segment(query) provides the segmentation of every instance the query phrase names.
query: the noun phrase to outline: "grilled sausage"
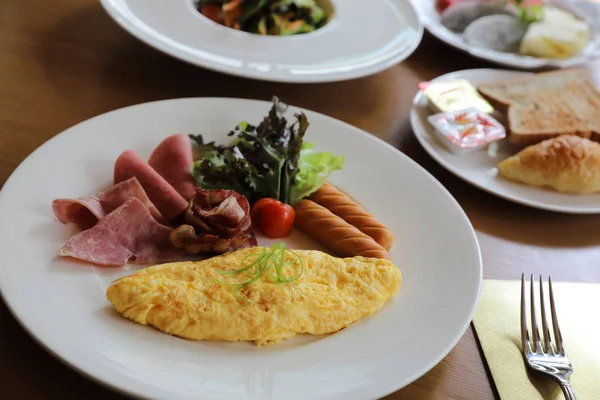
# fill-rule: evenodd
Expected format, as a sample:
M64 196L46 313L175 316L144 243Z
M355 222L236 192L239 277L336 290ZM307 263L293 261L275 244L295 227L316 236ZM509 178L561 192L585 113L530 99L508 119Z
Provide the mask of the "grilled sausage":
M394 242L394 237L392 231L387 227L375 219L375 217L368 212L360 205L354 201L348 196L336 188L332 185L326 183L309 197L311 200L326 208L330 211L372 238L386 250L390 250Z
M359 256L386 259L390 259L389 253L381 246L370 237L339 217L334 214L326 208L310 200L305 199L297 202L294 207L296 212L295 223L300 228L343 257L348 257Z

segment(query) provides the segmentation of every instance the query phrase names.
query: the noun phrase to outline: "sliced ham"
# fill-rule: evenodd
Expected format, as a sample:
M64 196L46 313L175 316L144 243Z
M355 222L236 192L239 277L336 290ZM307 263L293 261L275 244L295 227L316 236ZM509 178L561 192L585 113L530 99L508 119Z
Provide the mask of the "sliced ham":
M133 150L127 150L120 155L115 164L114 173L114 182L118 183L134 177L138 179L151 201L156 206L163 216L166 221L171 221L182 214L187 207L188 201L180 194L160 175L147 163L141 159Z
M185 214L186 224L178 227L171 232L171 242L178 248L182 249L191 254L206 253L223 253L257 245L257 241L251 225L250 208L248 201L243 195L231 190L204 190L200 188L195 188L196 194L190 202Z
M128 263L141 264L151 264L178 260L182 254L170 241L169 236L172 230L156 221L144 203L135 197L130 197L120 206L107 215L91 228L72 237L59 251L59 256L66 256L105 266L121 266Z
M161 142L152 153L149 159L148 164L172 186L179 193L188 201L195 195L195 180L191 173L191 166L193 162L192 147L190 139L186 134L176 134L168 137Z
M129 197L134 197L140 200L148 209L153 217L159 221L162 221L162 215L150 200L139 182L136 178L131 178L113 186L105 191L93 196L87 196L74 199L57 199L53 201L52 206L53 212L60 221L64 223L75 223L83 230L88 229L95 225L99 220L123 204Z

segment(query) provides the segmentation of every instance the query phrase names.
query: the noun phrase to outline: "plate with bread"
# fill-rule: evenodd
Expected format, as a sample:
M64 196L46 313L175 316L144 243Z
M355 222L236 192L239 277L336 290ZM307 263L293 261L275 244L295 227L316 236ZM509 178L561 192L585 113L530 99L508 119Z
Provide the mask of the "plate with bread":
M489 69L476 69L457 71L420 84L411 112L411 124L416 137L427 152L444 167L462 179L482 189L505 199L540 209L568 213L585 214L600 213L600 97L600 93L589 71L582 67L533 74L529 72Z
M413 0L414 5L425 28L437 38L447 44L465 52L472 56L502 65L525 70L536 70L544 68L563 68L577 66L598 55L600 51L600 4L589 0Z

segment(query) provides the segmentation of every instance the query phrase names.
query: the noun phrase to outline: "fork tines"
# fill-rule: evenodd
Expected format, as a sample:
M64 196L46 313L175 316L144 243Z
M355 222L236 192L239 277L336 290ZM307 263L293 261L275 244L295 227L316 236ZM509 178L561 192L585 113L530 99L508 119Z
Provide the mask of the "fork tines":
M542 328L542 337L539 335L535 303L535 298L534 277L532 273L530 283L530 297L531 329L532 335L530 339L527 323L526 290L525 275L522 273L521 288L521 331L522 349L524 354L531 353L557 354L561 355L565 354L562 337L557 319L553 292L551 278L548 276L549 298L554 337L554 347L547 321L543 280L541 274L539 281L540 309Z

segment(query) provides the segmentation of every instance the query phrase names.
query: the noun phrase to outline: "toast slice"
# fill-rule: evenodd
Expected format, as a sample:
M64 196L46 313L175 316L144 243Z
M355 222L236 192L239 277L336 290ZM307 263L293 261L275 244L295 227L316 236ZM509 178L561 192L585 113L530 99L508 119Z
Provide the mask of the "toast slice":
M520 145L530 145L548 139L567 134L594 140L600 140L600 94L589 81L580 79L562 83L560 89L537 90L534 96L530 96L527 102L513 102L508 109L508 117L511 142Z
M588 70L583 67L577 67L566 69L541 73L529 76L497 82L484 83L477 86L478 92L498 110L502 112L506 112L511 104L517 103L522 104L529 103L535 100L540 91L560 90L565 84L575 82L587 82L593 86L593 80Z

